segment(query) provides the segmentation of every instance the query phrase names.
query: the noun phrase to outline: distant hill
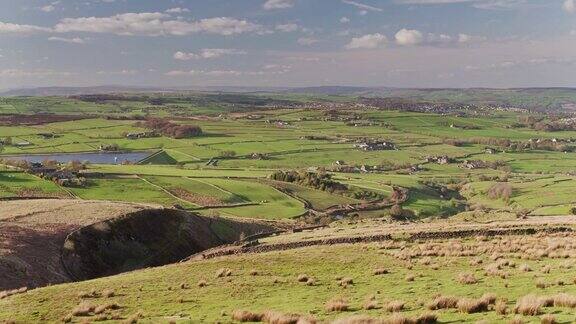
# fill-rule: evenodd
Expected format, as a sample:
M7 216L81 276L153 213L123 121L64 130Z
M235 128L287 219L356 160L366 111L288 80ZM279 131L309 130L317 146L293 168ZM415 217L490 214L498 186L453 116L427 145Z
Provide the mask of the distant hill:
M3 92L0 92L0 96L65 96L74 95L97 94L120 93L130 93L153 92L174 91L169 89L150 87L138 87L116 86L96 86L92 87L46 87L30 88L14 89Z

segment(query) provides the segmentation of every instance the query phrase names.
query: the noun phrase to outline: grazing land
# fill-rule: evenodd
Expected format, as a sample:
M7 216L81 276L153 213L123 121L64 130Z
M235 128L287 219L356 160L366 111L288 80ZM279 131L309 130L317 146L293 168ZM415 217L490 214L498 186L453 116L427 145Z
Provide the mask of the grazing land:
M547 323L573 321L576 304L575 251L576 122L563 104L575 95L571 89L470 90L458 98L456 89L443 91L354 89L323 93L318 88L291 92L242 94L188 92L156 94L144 93L0 98L0 291L0 321L33 322L71 321L222 322L311 323L340 320L344 323L538 322L547 315ZM57 161L65 154L82 154L89 160ZM131 161L121 159L125 153L142 153L145 158ZM102 153L115 158L91 161L88 153ZM49 156L41 163L31 158L39 154Z

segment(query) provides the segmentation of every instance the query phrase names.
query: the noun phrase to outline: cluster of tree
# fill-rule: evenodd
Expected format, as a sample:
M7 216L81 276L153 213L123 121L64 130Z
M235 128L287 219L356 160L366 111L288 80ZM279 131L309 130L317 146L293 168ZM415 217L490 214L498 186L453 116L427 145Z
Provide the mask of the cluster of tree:
M232 158L236 156L238 154L235 151L231 150L224 150L219 153L219 157L222 158Z
M454 146L463 146L469 144L477 144L491 146L495 146L503 148L510 148L514 143L510 139L502 138L492 138L474 137L472 138L464 139L444 138L442 143Z
M554 116L546 118L542 116L536 116L533 115L529 116L522 116L518 117L518 121L511 126L517 128L524 127L529 128L540 131L552 132L559 131L571 131L576 130L576 123L575 123L565 119L561 116Z
M491 199L503 199L508 204L513 193L513 189L511 185L505 182L495 183L492 187L490 187L487 193L488 197Z
M102 151L111 152L116 152L120 149L118 144L101 144L99 148L101 152Z
M297 171L291 170L293 171L277 171L269 177L273 180L299 184L308 187L330 192L343 191L347 191L348 187L345 185L333 180L331 174L323 172L318 173L314 172Z
M7 146L12 145L13 142L12 137L7 137L3 138L0 138L0 145L2 145Z
M178 139L182 138L186 138L195 137L202 135L202 130L199 126L193 125L181 125L177 124L165 119L159 118L152 118L142 122L138 122L136 126L144 127L156 131L162 135Z

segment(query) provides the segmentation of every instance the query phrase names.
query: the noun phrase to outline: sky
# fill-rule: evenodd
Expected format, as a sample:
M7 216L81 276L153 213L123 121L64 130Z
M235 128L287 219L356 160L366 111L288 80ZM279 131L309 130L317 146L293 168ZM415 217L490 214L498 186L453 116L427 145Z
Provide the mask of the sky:
M75 86L120 85L165 87L236 86L300 87L330 85L400 87L576 87L576 0L184 0L0 0L0 89L42 86Z

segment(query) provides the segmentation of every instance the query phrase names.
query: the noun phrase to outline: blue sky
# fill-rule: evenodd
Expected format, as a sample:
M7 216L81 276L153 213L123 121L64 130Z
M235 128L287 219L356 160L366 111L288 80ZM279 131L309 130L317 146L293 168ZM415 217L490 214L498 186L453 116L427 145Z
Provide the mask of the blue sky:
M149 86L205 86L210 85L271 86L347 85L411 87L499 87L576 86L576 0L238 0L0 0L0 88L31 86L84 86L110 84Z

